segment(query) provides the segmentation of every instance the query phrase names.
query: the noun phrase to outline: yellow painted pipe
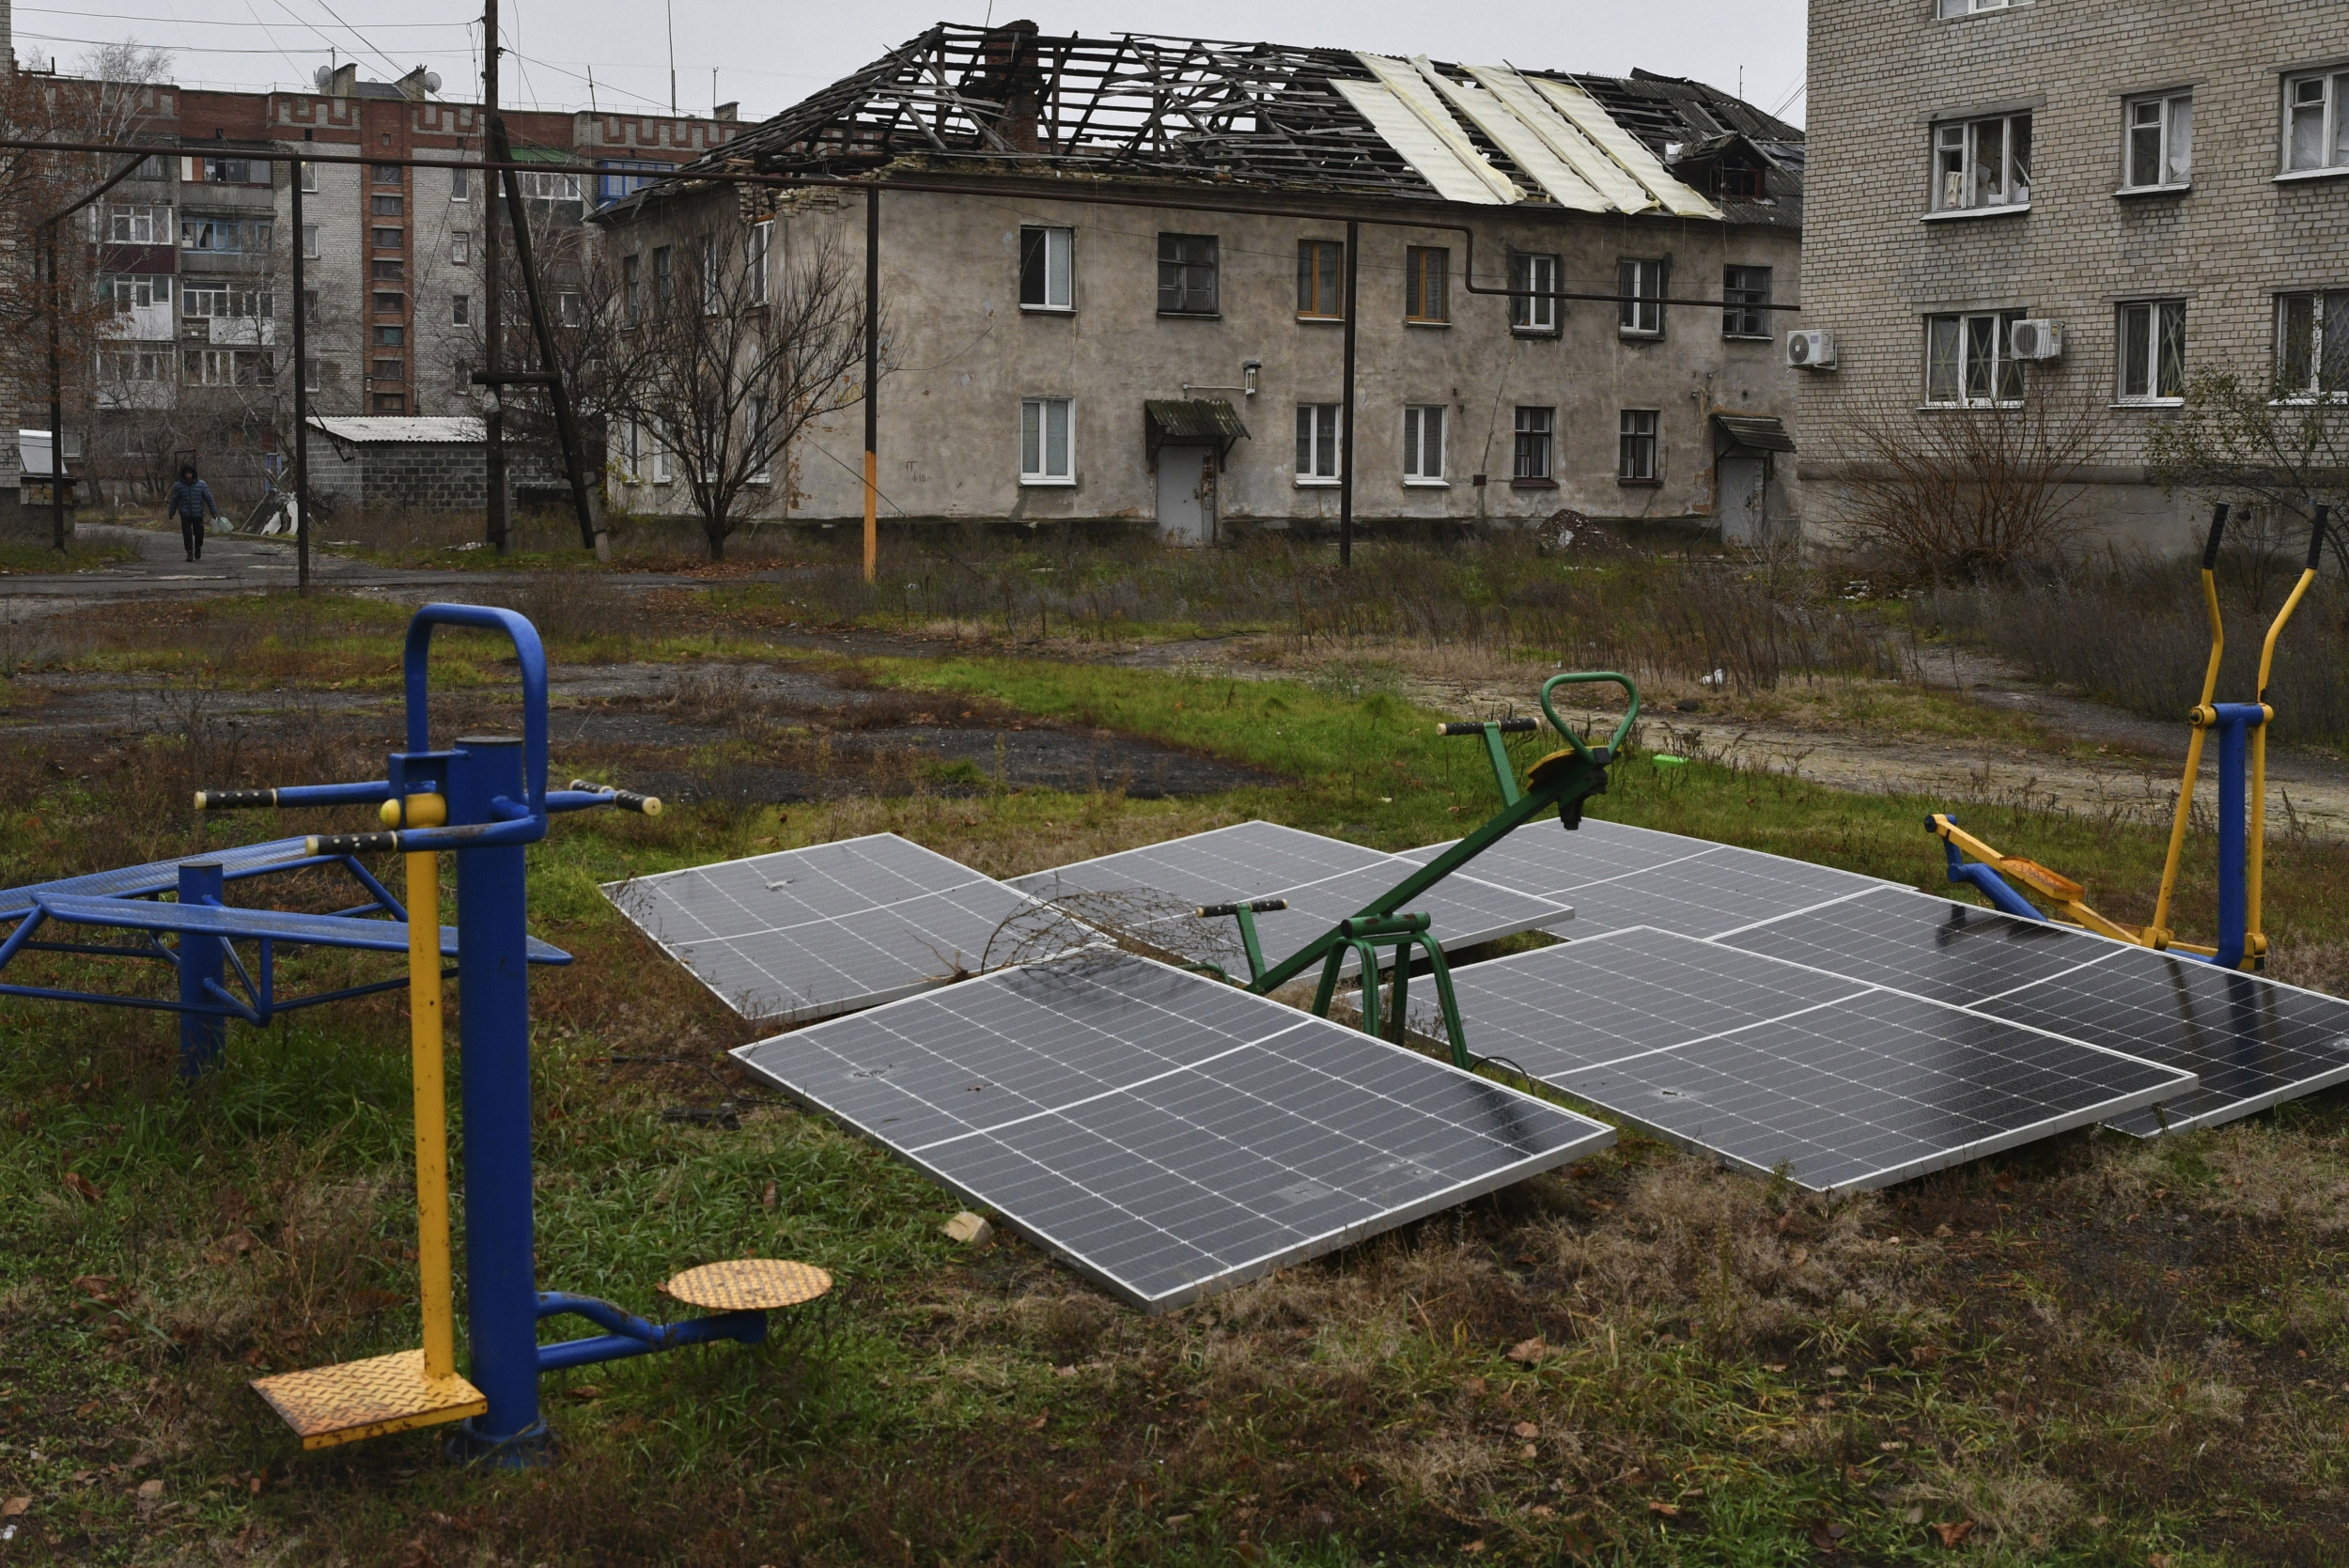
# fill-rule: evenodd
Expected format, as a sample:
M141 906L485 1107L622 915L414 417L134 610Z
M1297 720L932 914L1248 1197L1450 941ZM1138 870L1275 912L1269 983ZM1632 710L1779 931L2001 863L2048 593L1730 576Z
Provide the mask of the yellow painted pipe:
M2265 701L2279 636L2318 575L2313 566L2305 569L2269 628L2263 647L2256 687L2257 700L2267 711L2252 737L2252 779L2250 796L2250 849L2247 881L2247 964L2256 960L2265 952L2262 917L2263 874L2265 756L2267 731L2274 716Z
M412 1024L412 1059L418 1227L419 1275L425 1376L435 1380L454 1376L453 1288L450 1234L440 907L436 853L425 850L405 855ZM437 827L446 823L445 800L435 794L416 794L383 803L380 816L387 828Z
M2223 623L2212 567L2205 566L2201 575L2212 639L2203 685L2198 704L2155 912L2143 934L2148 945L2164 948L2170 945L2169 912L2180 865L2184 841L2189 826L2192 800L2196 788L2207 730L2201 715L2212 709L2224 647Z

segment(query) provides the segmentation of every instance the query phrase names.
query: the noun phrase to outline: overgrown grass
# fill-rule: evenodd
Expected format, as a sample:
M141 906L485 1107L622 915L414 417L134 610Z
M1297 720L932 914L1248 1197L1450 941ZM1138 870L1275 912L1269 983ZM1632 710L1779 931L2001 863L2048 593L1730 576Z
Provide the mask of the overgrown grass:
M104 542L70 537L63 553L46 542L19 536L0 541L0 574L90 570L140 558L135 547L120 542Z
M11 1001L0 1014L0 1498L30 1498L11 1545L25 1560L652 1563L2009 1562L2204 1566L2333 1560L2349 1527L2341 1391L2349 1383L2349 1116L2331 1095L2224 1131L2152 1144L2077 1134L1875 1195L1827 1200L1716 1171L1635 1136L1582 1165L1162 1319L1134 1315L1015 1241L971 1251L939 1234L956 1202L870 1145L762 1095L722 1053L755 1033L623 925L595 889L608 877L888 828L1003 875L1257 815L1391 846L1452 836L1494 805L1476 743L1438 740L1430 713L1359 669L1252 683L1035 659L857 660L855 673L916 692L1153 737L1270 769L1290 783L1170 802L1018 790L567 817L532 855L533 928L581 960L533 977L539 1275L657 1315L656 1283L679 1265L734 1254L796 1255L834 1269L843 1285L829 1314L772 1345L654 1357L546 1379L560 1460L534 1475L448 1468L427 1433L303 1456L243 1386L250 1376L413 1343L404 1017L381 997L232 1034L228 1066L191 1093L173 1082L167 1021ZM0 851L8 883L285 831L362 825L359 812L197 824L184 807L191 786L372 774L357 735L325 724L241 741L193 725L94 757L23 745L0 755ZM1920 800L1856 796L1704 762L1660 771L1635 749L1594 812L1932 885L1940 874ZM1981 801L1968 818L2048 864L2092 868L2101 905L2149 895L2159 840L2131 824ZM2349 848L2285 844L2271 863L2271 911L2293 943L2341 943ZM339 606L317 633L315 667L382 677L397 616ZM731 1132L662 1120L724 1099L748 1110ZM435 674L503 681L511 674L458 644ZM2210 867L2197 862L2187 908L2207 908Z

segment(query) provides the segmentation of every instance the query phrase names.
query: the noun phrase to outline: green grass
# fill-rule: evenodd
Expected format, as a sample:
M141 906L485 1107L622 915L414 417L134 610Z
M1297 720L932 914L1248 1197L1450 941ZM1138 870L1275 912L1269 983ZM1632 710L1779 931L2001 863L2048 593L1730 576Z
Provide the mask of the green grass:
M755 1035L608 909L599 880L885 827L1003 873L1256 815L1391 847L1457 834L1496 804L1479 743L1436 737L1431 714L1360 676L1238 683L1034 660L865 660L872 679L988 697L1027 713L1156 738L1265 768L1288 782L1182 801L1028 790L562 819L532 855L533 928L581 959L533 976L540 1279L657 1315L661 1279L710 1257L785 1254L833 1268L842 1284L827 1315L777 1344L650 1357L546 1379L560 1462L531 1475L446 1467L429 1433L302 1455L243 1385L250 1376L413 1343L404 1017L383 997L232 1032L228 1065L191 1094L172 1082L168 1021L12 1001L0 1022L0 1498L27 1497L20 1560L461 1562L1209 1564L2014 1562L2190 1567L2327 1560L2343 1538L2349 1323L2349 1121L2332 1095L2218 1133L2151 1146L2077 1134L1869 1197L1825 1200L1717 1171L1634 1136L1582 1165L1164 1318L1142 1318L1017 1242L972 1252L939 1234L957 1202L878 1148L761 1094L722 1054ZM1704 764L1658 771L1635 752L1594 813L1935 885L1940 869L1920 800L1859 796ZM29 752L0 759L18 808L0 818L12 880L85 866L93 824L144 798L112 776L61 781ZM1968 823L2132 898L2157 868L2157 837L2125 824L1978 807ZM304 630L262 616L248 628L380 679L398 615L346 606ZM2275 877L2275 908L2310 939L2341 936L2344 851L2299 846ZM663 1122L663 1109L759 1102L733 1132ZM289 964L322 985L364 959ZM235 823L236 837L299 830L290 817ZM1972 1525L1958 1551L1932 1529Z
M136 547L124 543L70 538L63 553L48 544L20 537L0 542L0 573L32 574L88 570L140 559Z

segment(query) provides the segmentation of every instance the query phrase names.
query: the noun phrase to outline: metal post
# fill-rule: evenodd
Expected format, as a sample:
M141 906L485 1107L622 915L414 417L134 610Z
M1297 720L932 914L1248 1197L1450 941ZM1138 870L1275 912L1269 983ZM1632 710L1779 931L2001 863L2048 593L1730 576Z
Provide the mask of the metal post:
M220 999L206 989L206 981L219 986L224 980L226 942L219 937L188 932L180 934L177 954L179 998L183 1009L194 1006L218 1007ZM226 1018L221 1013L180 1011L179 1076L191 1080L216 1066L225 1048ZM177 897L181 906L218 905L225 890L224 867L220 862L186 862L179 866Z
M1340 565L1350 566L1353 536L1356 352L1357 349L1359 222L1350 218L1346 224L1341 430Z
M878 559L878 465L877 385L879 363L879 323L878 305L879 220L879 191L877 184L866 189L865 281L864 432L864 507L863 572L868 584L876 579Z
M506 458L503 440L503 384L497 380L504 372L501 248L499 234L499 203L488 190L483 192L482 276L485 343L484 368L490 378L489 401L485 413L488 540L502 556L509 551ZM503 141L499 103L499 62L501 54L498 0L484 0L484 151Z
M479 1453L503 1466L525 1466L541 1460L545 1429L538 1408L531 1146L532 1133L523 846L466 849L457 854L459 1030L460 1044L469 1379L488 1399L487 1414L467 1421L462 1431ZM525 800L522 741L514 737L459 737L447 766L447 811L452 827L503 821L497 802ZM410 920L432 920L433 911L410 908Z
M2246 813L2247 713L2255 718L2258 710L2247 704L2218 706L2218 791L2217 942L2214 962L2221 968L2235 969L2243 962L2248 934Z
M304 164L298 157L291 164L290 209L294 376L294 423L292 435L293 489L296 527L298 593L306 597L310 584L310 527L306 486L306 384L307 365L303 185Z
M58 220L53 220L47 226L45 256L48 277L48 355L53 549L62 552L69 548L65 505L66 470L63 451L60 334L65 299L58 270Z
M506 169L499 177L514 235L515 261L522 282L540 362L543 382L550 396L583 549L596 550L601 559L609 559L609 546L590 500L583 453L568 393L562 373L552 320L547 312L535 260L526 210L516 170ZM509 163L512 153L502 119L491 122L490 159Z

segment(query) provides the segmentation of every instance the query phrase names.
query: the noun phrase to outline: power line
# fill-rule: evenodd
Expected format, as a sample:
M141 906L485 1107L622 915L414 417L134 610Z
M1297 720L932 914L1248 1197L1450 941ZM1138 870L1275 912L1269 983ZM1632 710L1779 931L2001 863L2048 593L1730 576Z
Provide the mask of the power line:
M257 20L249 22L206 18L186 18L134 15L113 12L100 13L54 8L18 6L13 8L18 15L36 13L98 21L145 23L191 27L199 26L269 29L272 24ZM449 31L469 30L472 24L460 23L377 23L378 30L433 30Z
M324 0L316 0L321 9L377 57L396 78L403 74L402 69L370 40L340 17ZM322 29L295 13L286 0L275 0L276 4L299 23L307 27L331 45L339 49L340 45L329 38Z

